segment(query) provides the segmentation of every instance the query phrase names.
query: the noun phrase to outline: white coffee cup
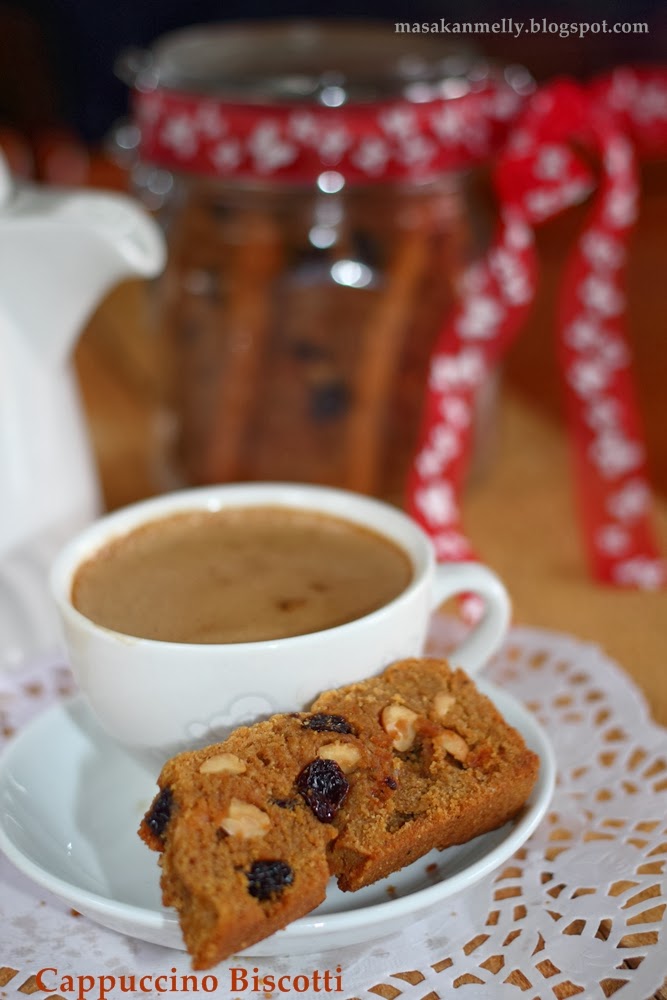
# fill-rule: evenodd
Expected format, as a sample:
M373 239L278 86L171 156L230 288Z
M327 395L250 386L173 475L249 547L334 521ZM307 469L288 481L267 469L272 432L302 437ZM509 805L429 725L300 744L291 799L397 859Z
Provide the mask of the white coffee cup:
M506 634L511 606L504 586L488 568L475 563L436 564L432 543L418 525L404 513L378 500L335 489L299 484L254 483L213 486L167 494L134 504L103 517L73 538L59 554L51 570L51 589L62 619L68 656L79 685L101 725L122 744L135 750L150 751L163 759L181 749L223 738L234 726L277 712L303 709L323 690L364 679L396 660L422 653L432 611L448 598L470 592L480 595L486 608L482 619L449 657L452 663L474 674L497 649ZM128 636L93 623L72 605L71 590L77 567L112 540L139 526L182 511L252 506L284 506L332 515L369 528L401 547L412 562L413 578L403 592L380 609L342 625L312 633L273 640L220 644L180 643Z

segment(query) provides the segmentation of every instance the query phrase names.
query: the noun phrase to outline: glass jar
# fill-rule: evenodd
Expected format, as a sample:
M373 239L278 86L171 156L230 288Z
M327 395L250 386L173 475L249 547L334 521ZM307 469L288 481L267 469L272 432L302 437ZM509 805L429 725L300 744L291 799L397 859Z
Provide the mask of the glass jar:
M526 81L525 73L499 74L433 37L396 35L392 25L288 23L198 27L164 37L134 68L136 121L141 135L140 160L134 172L138 193L162 217L169 245L168 265L160 286L160 307L172 373L170 399L176 429L169 451L170 486L244 480L309 481L371 493L400 504L420 421L422 399L433 344L452 305L463 270L488 239L489 220L471 197L470 169L484 160L495 136L474 105L465 118L451 118L450 108L459 98L502 94L508 116ZM478 411L488 412L491 386Z

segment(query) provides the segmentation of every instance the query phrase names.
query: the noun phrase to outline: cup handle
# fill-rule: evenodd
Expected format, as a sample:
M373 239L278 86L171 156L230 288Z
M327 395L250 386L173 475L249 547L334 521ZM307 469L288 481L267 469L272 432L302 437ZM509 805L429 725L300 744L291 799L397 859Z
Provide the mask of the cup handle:
M460 562L437 566L433 590L432 612L446 600L460 594L474 592L483 599L485 606L483 617L470 633L447 657L454 667L460 667L471 675L477 673L502 644L509 626L511 614L511 605L508 593L499 578L488 567L472 562Z

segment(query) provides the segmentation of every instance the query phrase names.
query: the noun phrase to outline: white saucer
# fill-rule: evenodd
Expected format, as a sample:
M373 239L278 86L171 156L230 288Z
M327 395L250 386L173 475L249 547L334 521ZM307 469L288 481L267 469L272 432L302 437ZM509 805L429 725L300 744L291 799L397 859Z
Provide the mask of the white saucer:
M135 833L155 791L154 775L100 731L81 696L56 705L37 718L12 741L0 761L0 847L19 870L99 924L139 939L182 950L183 944L175 913L161 907L156 855L148 851ZM502 864L526 841L545 813L554 788L555 760L544 734L530 714L505 693L480 680L479 687L492 698L508 721L522 732L528 744L541 758L540 779L526 808L515 822L462 846L431 853L388 879L353 894L339 892L332 879L326 900L317 910L243 953L252 956L294 955L324 951L378 938L421 916L452 894L465 889Z

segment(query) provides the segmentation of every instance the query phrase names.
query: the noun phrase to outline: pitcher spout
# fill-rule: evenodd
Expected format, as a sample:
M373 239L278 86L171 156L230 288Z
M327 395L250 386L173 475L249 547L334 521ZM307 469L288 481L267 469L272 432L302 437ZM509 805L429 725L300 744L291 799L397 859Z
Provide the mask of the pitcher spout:
M161 231L152 218L126 196L103 192L46 190L32 185L10 186L5 173L0 189L0 299L3 311L40 363L57 364L68 356L80 331L104 295L119 282L129 277L152 277L160 272L165 262L165 246Z

